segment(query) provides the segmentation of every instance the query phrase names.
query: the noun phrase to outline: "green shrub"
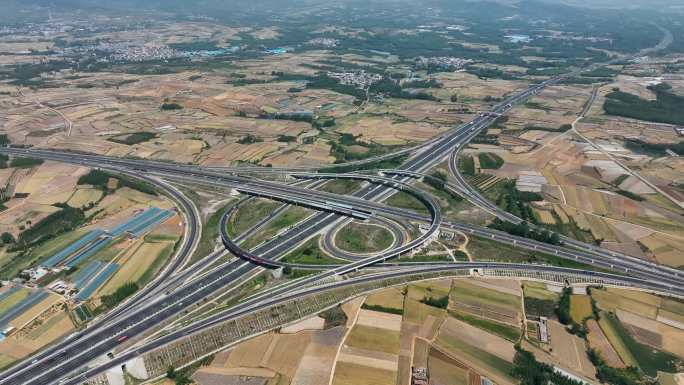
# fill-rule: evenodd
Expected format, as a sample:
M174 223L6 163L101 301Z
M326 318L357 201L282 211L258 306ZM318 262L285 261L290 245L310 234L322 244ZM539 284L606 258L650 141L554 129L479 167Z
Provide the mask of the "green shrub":
M499 169L504 164L504 160L496 154L492 153L479 153L478 157L480 164L481 169Z
M163 103L160 108L165 111L174 110L179 110L183 109L183 106L177 103Z
M613 91L607 95L603 106L604 110L607 114L628 117L648 121L672 124L684 125L684 97L672 93L670 85L663 84L647 87L656 94L656 100L648 100L640 98L639 96L623 92L618 89Z
M111 309L113 308L128 297L137 291L139 288L137 284L133 282L127 282L118 288L111 294L102 296L101 299L102 305L107 309Z
M449 301L449 300L448 296L438 297L440 298L436 298L429 296L425 296L420 302L433 307L444 309L446 309L448 305Z
M29 228L22 232L19 236L18 242L23 246L29 246L42 240L51 238L57 235L74 229L82 224L85 219L85 215L81 209L67 206L61 210L51 214Z
M463 175L474 176L476 172L473 158L470 156L461 156L458 160L458 168L459 170Z
M15 157L11 159L10 163L10 167L17 168L29 168L40 165L43 163L43 159L39 159L20 157Z

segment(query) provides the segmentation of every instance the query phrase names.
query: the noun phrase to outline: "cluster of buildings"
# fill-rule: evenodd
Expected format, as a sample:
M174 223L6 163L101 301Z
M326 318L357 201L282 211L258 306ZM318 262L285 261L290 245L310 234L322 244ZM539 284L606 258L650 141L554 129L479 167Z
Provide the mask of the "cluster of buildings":
M90 53L97 53L100 57L99 61L106 63L110 61L119 62L123 61L128 62L140 62L154 60L165 60L183 57L204 57L224 55L236 52L241 47L233 47L221 48L214 50L184 51L171 48L163 44L142 44L144 45L124 43L98 42L98 44L70 47L65 50L65 54L72 56L78 56L82 57Z
M423 367L414 367L412 369L411 384L414 385L427 385L429 384L429 380L427 368Z
M78 26L57 22L48 22L44 23L30 23L7 26L0 26L0 35L19 36L33 36L52 37L58 34L68 32L74 30L85 30L86 26L76 25Z
M474 62L472 60L454 57L419 57L415 59L415 64L417 68L436 68L453 71L461 69Z
M383 75L377 74L369 73L363 70L359 71L349 72L327 72L327 76L331 78L337 79L341 84L353 86L362 89L366 89L371 85L380 81L383 79Z
M308 44L311 45L322 46L326 48L332 48L336 47L339 43L339 39L321 37L319 38L315 38L311 40L308 41Z
M679 136L684 136L684 126L675 126L674 129L675 133Z
M162 60L180 57L180 52L165 45L152 45L132 46L126 45L123 47L117 47L108 50L113 52L109 59L116 61L139 62L153 60Z
M532 41L532 39L530 36L526 35L514 34L510 34L512 35L505 35L504 38L507 42L514 43L528 43Z
M139 62L155 60L165 60L186 57L208 57L217 56L234 53L240 49L240 47L233 47L221 48L213 50L202 50L188 51L175 49L163 44L137 44L129 42L118 42L98 41L97 43L80 45L72 47L68 47L64 49L64 55L72 57L82 57L92 54L96 54L101 62L119 62L123 61L128 62Z

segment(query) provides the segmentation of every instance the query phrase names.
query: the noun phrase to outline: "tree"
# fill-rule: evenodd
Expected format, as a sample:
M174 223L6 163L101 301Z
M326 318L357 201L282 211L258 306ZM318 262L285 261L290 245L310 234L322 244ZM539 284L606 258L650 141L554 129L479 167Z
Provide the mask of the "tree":
M458 96L457 94L453 94L452 96L451 94L450 100L452 103L456 103L458 100Z
M15 239L13 235L11 233L7 232L3 232L0 236L0 240L1 240L3 244L11 244L15 243Z

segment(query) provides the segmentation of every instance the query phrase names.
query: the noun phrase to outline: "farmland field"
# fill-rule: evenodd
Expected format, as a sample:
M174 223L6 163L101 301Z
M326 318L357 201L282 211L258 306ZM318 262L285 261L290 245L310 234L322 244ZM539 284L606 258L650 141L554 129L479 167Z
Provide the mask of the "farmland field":
M539 299L546 300L556 301L559 297L558 293L548 290L547 285L541 282L527 281L523 283L523 289L525 297L530 297Z
M399 332L381 328L359 325L355 325L345 341L345 345L357 348L394 354L399 354Z
M591 295L596 301L599 307L604 310L614 312L618 309L623 309L648 318L655 319L657 315L658 306L659 302L658 297L650 296L645 298L637 297L633 294L627 294L630 292L610 289L604 290L591 290Z
M638 366L637 360L636 360L616 329L615 323L611 320L607 318L607 313L602 313L599 322L601 329L621 360L628 366Z
M424 304L414 299L406 298L404 302L404 321L409 323L420 324L424 323L428 316L432 316L438 318L442 318L446 316L446 311L435 307Z
M362 365L344 362L337 362L332 385L394 385L396 382L396 372L374 368Z
M587 295L583 295L573 294L570 298L570 311L571 317L576 323L581 324L584 319L591 316L592 314L591 298Z
M604 331L613 345L616 349L623 360L639 367L646 373L652 376L656 375L658 371L673 371L672 361L675 357L671 354L655 350L634 340L629 334L618 318L614 314L607 313L601 320L605 323L601 323L602 330L606 324ZM611 330L608 333L606 329Z
M430 351L427 362L428 362L427 368L431 378L437 383L447 383L451 385L468 385L469 374L468 370L457 365L448 357L435 349L430 349Z
M512 368L512 363L497 356L487 352L476 346L471 345L449 335L444 333L440 332L436 341L437 346L458 358L461 358L469 364L477 368L482 367L487 373L491 374L498 383L514 384L518 382L514 380L509 376Z
M86 206L90 203L94 203L98 201L102 196L102 191L98 189L82 188L78 188L74 193L67 203L73 207L81 207Z
M519 322L521 307L521 298L515 295L485 287L466 280L455 280L450 295L450 308L459 312L464 312L470 315L479 317L511 325L518 326Z
M594 349L596 349L602 358L609 366L620 368L625 366L625 365L607 338L597 322L593 319L587 320L588 338L589 346Z
M173 242L143 242L125 262L121 268L117 271L99 291L98 295L105 295L113 293L116 289L128 282L138 283L139 286L143 285L142 278L149 274L148 271L157 264L159 259L165 259L169 256L174 244Z
M364 304L372 307L375 306L392 309L399 311L403 311L404 297L402 293L401 288L389 288L379 292L368 295L364 303Z

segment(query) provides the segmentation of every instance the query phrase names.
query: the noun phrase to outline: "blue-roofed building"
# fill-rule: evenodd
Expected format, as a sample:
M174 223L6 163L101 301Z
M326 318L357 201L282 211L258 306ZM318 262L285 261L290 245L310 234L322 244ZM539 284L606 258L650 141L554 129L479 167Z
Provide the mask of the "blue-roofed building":
M99 261L91 261L84 267L80 270L72 280L75 288L81 289L97 274L101 267L102 267L103 263Z
M99 287L103 285L116 271L119 267L119 265L112 263L106 266L98 272L96 276L90 280L82 290L80 290L76 297L77 300L82 301L89 299Z
M65 264L70 267L74 267L78 265L82 261L88 258L96 253L102 249L110 243L112 239L111 237L102 237L82 250Z
M127 230L127 232L136 237L140 236L149 230L153 227L161 223L175 214L172 210L163 210L153 217Z
M59 252L53 255L39 265L49 268L54 267L70 256L83 248L89 244L94 241L99 237L104 234L104 231L100 229L94 229L83 236Z
M162 210L156 207L152 207L138 214L108 231L113 237L117 237L130 229L137 226L141 223L146 221L155 216L159 214Z

